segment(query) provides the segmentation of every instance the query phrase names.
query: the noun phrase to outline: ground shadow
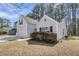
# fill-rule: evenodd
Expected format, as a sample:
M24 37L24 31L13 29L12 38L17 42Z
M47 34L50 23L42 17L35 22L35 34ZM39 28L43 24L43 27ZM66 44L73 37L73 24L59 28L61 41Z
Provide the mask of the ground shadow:
M29 39L31 40L27 40L29 46L30 45L41 45L48 46L52 47L58 43L58 41L49 43L50 42L40 41L35 40Z

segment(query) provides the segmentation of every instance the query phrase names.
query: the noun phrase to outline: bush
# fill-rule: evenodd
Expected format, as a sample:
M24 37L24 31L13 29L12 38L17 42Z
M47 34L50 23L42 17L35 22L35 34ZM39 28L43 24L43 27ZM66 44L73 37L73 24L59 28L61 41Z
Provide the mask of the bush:
M2 31L1 33L0 31L0 35L7 34L7 32Z
M31 38L35 40L40 40L50 42L57 41L57 34L56 33L48 32L35 32L31 34Z

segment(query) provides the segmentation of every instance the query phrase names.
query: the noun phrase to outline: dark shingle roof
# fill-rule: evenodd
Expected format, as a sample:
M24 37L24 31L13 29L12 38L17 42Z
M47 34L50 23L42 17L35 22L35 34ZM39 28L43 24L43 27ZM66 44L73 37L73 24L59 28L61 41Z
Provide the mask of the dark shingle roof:
M33 24L37 24L39 22L36 20L26 16L22 16L27 22Z

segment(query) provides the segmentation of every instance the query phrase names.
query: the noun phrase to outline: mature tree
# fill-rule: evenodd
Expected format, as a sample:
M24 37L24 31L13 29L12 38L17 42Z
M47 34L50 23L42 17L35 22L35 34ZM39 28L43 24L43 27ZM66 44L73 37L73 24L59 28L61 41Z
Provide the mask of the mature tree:
M39 15L33 13L29 13L27 16L34 19L39 19Z
M35 4L37 5L33 8L32 13L28 13L30 14L26 15L32 18L40 20L45 13L45 4L41 3L42 4Z
M53 15L52 17L54 10L54 5L56 4L52 3L48 3L50 4L47 4L47 8L45 9L47 9L46 14L51 17L53 18Z
M10 21L8 19L0 18L0 32L1 34L8 29L9 25L10 25Z
M69 19L71 23L70 27L71 31L70 29L71 33L71 35L77 35L78 34L77 31L78 30L77 27L77 17L76 19L77 15L76 16L77 12L78 4L76 3L69 3L71 4L67 4L68 10L70 10L68 14L70 14L70 19Z
M14 22L14 26L16 29L17 25L17 22L18 21Z

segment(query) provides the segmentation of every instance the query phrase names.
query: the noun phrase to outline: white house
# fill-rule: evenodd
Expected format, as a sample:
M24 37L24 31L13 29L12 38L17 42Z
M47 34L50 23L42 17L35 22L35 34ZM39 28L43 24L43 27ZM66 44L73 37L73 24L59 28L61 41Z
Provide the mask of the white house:
M45 32L52 32L57 34L57 39L60 39L67 35L67 31L65 23L65 20L62 20L60 23L49 17L45 15L44 15L40 21L38 22L37 27L37 31L40 32L38 31Z
M60 23L49 17L45 15L44 15L40 21L37 21L28 17L25 16L21 16L18 21L17 24L17 32L16 36L22 37L26 37L30 36L30 34L37 31L38 32L52 32L57 34L57 39L60 39L67 35L67 31L66 26L64 19L60 22Z
M16 36L19 37L24 38L25 37L29 37L31 33L35 32L36 30L36 25L38 21L35 20L31 18L24 16L20 16L18 21L17 24L17 31Z

